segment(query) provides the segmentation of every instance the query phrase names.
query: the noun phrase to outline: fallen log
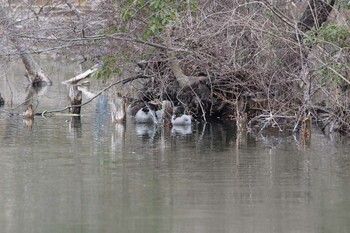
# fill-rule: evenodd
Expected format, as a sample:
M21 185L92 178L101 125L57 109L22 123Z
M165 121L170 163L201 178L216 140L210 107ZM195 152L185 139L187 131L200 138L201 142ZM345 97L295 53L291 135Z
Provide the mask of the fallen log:
M19 42L13 38L12 41L15 45L16 49L20 52L20 56L24 64L26 69L26 73L25 75L30 83L34 86L39 86L52 85L52 81L46 75L43 70L33 58L30 53L28 49L24 46L19 44L21 42Z

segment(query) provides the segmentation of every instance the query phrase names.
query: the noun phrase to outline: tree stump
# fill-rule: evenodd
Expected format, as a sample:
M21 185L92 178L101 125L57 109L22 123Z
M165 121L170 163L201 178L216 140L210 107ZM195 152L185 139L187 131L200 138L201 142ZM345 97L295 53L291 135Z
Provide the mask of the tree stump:
M171 128L172 126L171 119L173 111L172 103L170 101L164 100L162 105L163 105L162 107L164 111L163 114L163 123L164 127Z
M310 112L306 113L308 114L305 113L303 117L301 122L300 137L300 141L304 144L309 144L311 141L311 136L312 120Z
M81 109L82 97L82 91L79 91L77 85L71 85L69 91L69 98L71 107L69 108L69 112L75 114L80 114Z
M23 117L26 119L33 119L34 117L34 112L32 104L29 104L27 107L26 111L23 113Z
M111 111L112 121L116 123L121 123L125 121L126 115L125 107L126 103L124 98L119 94L118 95L110 104L111 108Z

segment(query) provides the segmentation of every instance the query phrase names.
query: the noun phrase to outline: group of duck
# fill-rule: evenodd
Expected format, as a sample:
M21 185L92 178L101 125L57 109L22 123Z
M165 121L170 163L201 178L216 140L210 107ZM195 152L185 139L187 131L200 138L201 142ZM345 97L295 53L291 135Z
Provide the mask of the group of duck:
M127 108L127 114L134 117L136 123L141 124L153 124L176 125L191 125L192 121L192 116L188 114L185 114L185 108L182 106L173 106L171 102L166 100L162 101L157 100L147 102L141 101L137 103L130 104ZM117 113L119 112L114 111L113 115L123 115Z
M139 109L136 113L134 118L136 123L153 123L158 124L163 122L167 116L165 115L170 111L165 111L165 110L164 106L168 105L170 102L166 100L162 102L158 101L151 101L147 103L144 103L144 106ZM172 114L170 117L172 126L173 125L190 125L192 121L192 116L190 115L185 114L185 110L183 106L175 106L177 107L172 107ZM131 111L132 106L127 110Z

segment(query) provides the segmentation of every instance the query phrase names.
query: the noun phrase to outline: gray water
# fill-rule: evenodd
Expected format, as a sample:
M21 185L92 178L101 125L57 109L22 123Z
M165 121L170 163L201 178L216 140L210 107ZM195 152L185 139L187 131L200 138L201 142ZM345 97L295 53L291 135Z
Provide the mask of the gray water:
M106 96L101 96L84 108L80 120L68 116L36 117L33 122L26 122L19 116L0 116L0 232L25 232L30 233L53 232L138 232L146 233L167 232L187 233L222 232L350 232L350 163L349 146L347 142L336 143L314 128L311 144L307 146L301 145L293 135L257 133L237 136L233 124L193 124L191 128L179 128L170 132L159 127L135 124L131 118L123 125L112 125L108 111L108 101ZM34 98L38 110L58 109L67 105L66 88L59 83L69 76L80 72L74 63L70 66L54 63L51 76L55 84ZM13 66L9 66L9 70L0 80L0 91L7 101L13 97L12 106L21 103L26 98L28 90L23 75L15 74ZM64 72L57 72L57 66L64 67ZM100 89L96 84L95 91Z

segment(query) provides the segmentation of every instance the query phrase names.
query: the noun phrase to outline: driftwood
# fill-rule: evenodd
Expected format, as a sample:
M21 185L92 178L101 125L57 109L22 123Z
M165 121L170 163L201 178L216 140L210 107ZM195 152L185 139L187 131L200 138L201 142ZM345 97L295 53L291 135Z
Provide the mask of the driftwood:
M68 80L62 82L62 84L67 85L71 84L75 84L82 80L83 80L89 77L89 75L101 69L101 65L99 64L97 64L92 67L84 72Z

